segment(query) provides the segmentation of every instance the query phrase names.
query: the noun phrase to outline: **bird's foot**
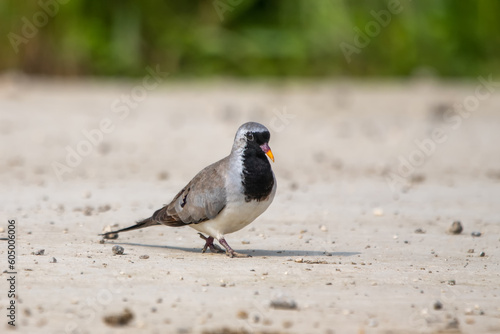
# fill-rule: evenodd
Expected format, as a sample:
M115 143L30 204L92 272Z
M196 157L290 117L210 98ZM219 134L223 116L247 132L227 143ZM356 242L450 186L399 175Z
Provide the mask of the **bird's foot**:
M205 253L208 248L209 248L212 253L223 253L224 251L222 248L217 245L213 243L215 238L211 237L206 238L203 234L199 233L198 233L203 240L205 240L205 244L203 248L202 249L202 253Z
M231 250L233 251L226 251L226 255L232 258L245 258L252 257L252 256L248 254L244 254L236 252L237 251Z
M219 243L226 248L226 255L232 258L236 257L238 258L242 258L251 257L251 255L246 254L242 254L235 251L231 248L225 240L226 239L221 238L220 240L219 238Z

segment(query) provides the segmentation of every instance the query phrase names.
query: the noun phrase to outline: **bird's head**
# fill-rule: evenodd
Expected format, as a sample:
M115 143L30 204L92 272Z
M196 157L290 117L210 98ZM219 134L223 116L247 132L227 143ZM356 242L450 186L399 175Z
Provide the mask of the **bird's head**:
M274 157L272 152L269 146L270 134L269 130L263 125L259 123L253 122L248 122L239 127L235 137L233 148L233 152L234 150L243 151L253 153L257 155L263 154L267 155L274 163Z

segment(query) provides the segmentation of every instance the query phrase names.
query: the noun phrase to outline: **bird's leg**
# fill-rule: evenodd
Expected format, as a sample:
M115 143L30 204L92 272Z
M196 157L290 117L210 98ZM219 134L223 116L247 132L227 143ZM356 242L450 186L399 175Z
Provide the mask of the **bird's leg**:
M219 243L226 248L226 253L229 257L233 258L234 257L251 257L251 255L244 254L238 253L231 248L228 244L224 238L220 238L219 240L218 238Z
M213 253L221 253L225 251L217 245L213 243L214 239L213 237L205 237L203 234L199 233L198 233L203 240L205 240L205 244L202 250L202 253L205 253L208 247L211 251Z

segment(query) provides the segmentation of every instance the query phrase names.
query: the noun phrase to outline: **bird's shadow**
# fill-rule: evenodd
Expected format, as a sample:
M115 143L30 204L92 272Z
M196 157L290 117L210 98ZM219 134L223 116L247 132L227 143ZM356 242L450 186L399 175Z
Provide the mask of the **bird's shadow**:
M250 250L243 250L245 251L237 250L237 251L244 254L248 254L255 257L273 257L308 256L335 256L346 257L361 254L360 252L330 252L318 251L296 250L283 250L279 251L271 250L255 249ZM118 244L123 245L144 247L155 248L159 248L175 250L192 253L201 253L201 248L192 248L172 246L162 245L154 245L138 243L122 242L106 242L112 244ZM207 253L211 253L208 250Z

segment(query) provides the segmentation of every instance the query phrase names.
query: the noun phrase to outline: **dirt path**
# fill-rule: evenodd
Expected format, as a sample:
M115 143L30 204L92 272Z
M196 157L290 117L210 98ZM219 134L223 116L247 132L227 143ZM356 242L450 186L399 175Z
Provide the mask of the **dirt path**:
M456 86L431 82L399 83L243 84L234 82L164 85L145 93L131 83L64 83L5 79L0 82L0 141L1 238L7 237L8 219L17 219L17 331L24 333L110 333L115 331L103 318L129 310L133 317L124 313L122 333L210 333L273 333L500 333L500 113L500 95L496 92L475 96L480 81ZM238 251L253 255L247 259L230 259L222 255L199 253L203 242L191 228L156 227L120 235L119 239L101 244L98 235L106 225L127 226L168 202L201 168L229 153L237 126L251 119L269 126L279 190L270 209L246 229L227 236L228 242ZM0 297L3 313L7 314L7 273L1 274ZM7 269L7 241L0 241L0 269ZM460 220L465 229L458 236L445 233L454 220ZM453 113L453 103L468 103L469 113ZM125 255L112 255L115 243L125 248ZM8 328L8 319L2 314L0 328Z

